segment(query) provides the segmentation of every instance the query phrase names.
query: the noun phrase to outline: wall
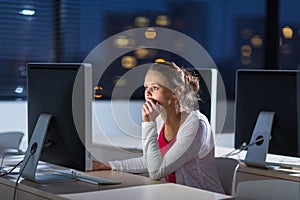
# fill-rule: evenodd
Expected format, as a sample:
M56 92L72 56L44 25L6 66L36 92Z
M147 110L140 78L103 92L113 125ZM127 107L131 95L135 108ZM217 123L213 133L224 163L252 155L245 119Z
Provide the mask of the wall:
M26 137L22 140L20 149L25 150L27 147L27 102L25 101L0 101L0 132L11 131L20 131L25 133Z

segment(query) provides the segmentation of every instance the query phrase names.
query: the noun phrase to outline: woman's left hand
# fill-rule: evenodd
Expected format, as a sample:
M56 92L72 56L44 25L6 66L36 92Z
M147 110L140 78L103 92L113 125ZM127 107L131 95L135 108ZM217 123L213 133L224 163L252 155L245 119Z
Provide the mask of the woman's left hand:
M111 166L107 163L104 163L93 160L92 163L92 169L93 171L100 170L111 170Z

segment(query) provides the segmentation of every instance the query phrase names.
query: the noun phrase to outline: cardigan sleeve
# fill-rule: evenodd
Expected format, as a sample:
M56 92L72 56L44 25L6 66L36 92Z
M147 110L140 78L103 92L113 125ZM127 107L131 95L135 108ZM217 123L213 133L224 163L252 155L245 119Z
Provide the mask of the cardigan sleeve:
M113 170L125 172L132 173L146 173L147 171L147 169L145 161L143 157L136 157L138 158L134 158L122 160L112 161L108 162Z

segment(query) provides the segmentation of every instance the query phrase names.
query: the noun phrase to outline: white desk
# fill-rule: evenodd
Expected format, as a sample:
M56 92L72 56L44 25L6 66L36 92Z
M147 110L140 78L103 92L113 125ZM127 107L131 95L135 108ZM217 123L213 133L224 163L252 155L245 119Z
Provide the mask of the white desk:
M193 200L213 200L230 199L230 196L220 194L198 189L177 184L167 183L162 184L150 185L122 188L112 190L98 191L85 193L81 193L62 195L58 195L67 199L78 200L88 199L115 200L121 199L124 200L130 200L134 199L145 200L167 200L165 199L180 200L186 199Z

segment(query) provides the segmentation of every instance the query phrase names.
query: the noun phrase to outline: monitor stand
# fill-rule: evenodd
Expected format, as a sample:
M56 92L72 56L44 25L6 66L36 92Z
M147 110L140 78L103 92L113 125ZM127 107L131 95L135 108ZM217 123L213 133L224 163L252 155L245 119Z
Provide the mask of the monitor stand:
M38 164L41 152L42 152L43 147L46 136L50 123L52 116L53 115L47 114L41 114L39 117L35 127L22 163L20 170L20 174L23 178L36 182L41 183L62 182L67 181L71 181L75 180L75 178L52 173L45 173L40 175L36 175L36 171Z
M266 165L266 158L268 151L269 145L269 141L271 137L271 132L273 121L273 120L275 113L273 112L269 112L264 111L260 112L256 122L255 126L249 145L246 156L244 161L246 165L251 166L263 168L269 168L271 167Z

